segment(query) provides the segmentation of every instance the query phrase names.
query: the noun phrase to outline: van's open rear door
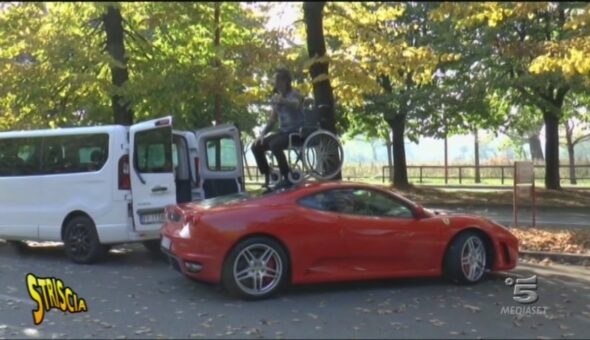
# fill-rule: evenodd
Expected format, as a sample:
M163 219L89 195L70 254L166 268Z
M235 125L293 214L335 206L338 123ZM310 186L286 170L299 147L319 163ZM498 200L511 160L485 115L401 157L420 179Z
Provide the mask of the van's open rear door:
M144 122L131 126L130 131L130 173L134 223L136 231L154 231L159 230L164 221L164 210L166 206L176 203L176 192L172 158L172 116Z
M224 124L213 127L203 129L196 131L197 145L200 160L199 165L200 184L203 189L205 198L209 198L236 193L244 191L244 183L243 154L239 131L236 126L228 124Z

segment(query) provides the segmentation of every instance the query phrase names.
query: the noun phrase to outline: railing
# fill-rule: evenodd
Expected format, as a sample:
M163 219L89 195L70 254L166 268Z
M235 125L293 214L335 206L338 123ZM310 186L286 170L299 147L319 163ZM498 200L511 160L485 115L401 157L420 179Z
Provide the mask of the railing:
M409 179L417 179L419 183L424 183L424 181L430 179L451 181L449 180L458 180L459 184L463 184L467 180L468 182L475 183L475 171L476 167L472 165L447 166L447 175L445 178L445 167L436 165L421 165L419 166L407 166ZM482 182L485 180L499 180L502 185L512 183L514 174L514 165L479 165L480 173L480 178ZM574 165L576 181L583 181L590 180L590 164L583 165ZM560 165L560 179L570 181L570 165ZM539 180L544 178L545 169L545 165L534 165L535 174L535 178ZM392 169L388 166L382 166L382 182L384 183L387 179L392 177Z
M411 182L419 184L429 183L452 184L450 183L467 184L475 184L475 166L471 165L453 165L447 167L447 183L445 183L445 167L442 165L412 165L407 166L408 172L408 177ZM482 184L511 185L513 182L513 177L514 165L480 165L480 179ZM349 169L346 167L343 168L343 180L350 181L373 182L377 183L380 182L384 183L388 182L392 175L388 166L374 167L372 171L365 172L358 170ZM575 165L576 178L579 186L590 186L590 164ZM265 180L256 166L247 166L245 170L246 183L261 183ZM560 177L564 184L569 184L570 180L569 165L560 165ZM535 165L535 180L543 182L545 170L544 165Z

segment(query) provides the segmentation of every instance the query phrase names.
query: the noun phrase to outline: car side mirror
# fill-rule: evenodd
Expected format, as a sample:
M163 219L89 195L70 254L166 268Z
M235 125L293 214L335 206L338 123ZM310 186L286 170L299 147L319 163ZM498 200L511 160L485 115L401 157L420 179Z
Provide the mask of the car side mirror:
M417 219L425 218L426 214L423 206L417 204L414 210L414 214Z

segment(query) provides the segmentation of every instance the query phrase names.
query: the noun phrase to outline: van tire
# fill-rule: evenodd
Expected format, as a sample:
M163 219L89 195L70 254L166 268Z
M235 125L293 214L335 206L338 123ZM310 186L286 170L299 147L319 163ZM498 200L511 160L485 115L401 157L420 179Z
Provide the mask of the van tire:
M161 250L161 243L160 239L154 239L156 240L151 240L143 241L142 243L143 245L154 258L160 259L166 262L166 258L164 254Z
M16 251L17 253L22 255L27 253L25 252L27 252L29 248L28 244L24 241L16 240L8 240L7 243L11 245Z
M79 216L71 219L64 228L64 247L66 254L73 262L81 264L89 264L93 263L105 255L108 250L108 246L101 245L98 236L94 223L91 219L85 216Z

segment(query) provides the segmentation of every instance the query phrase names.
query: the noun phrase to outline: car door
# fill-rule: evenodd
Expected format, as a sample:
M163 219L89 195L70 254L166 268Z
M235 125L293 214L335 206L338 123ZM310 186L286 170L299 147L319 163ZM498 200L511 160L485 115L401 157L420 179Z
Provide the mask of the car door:
M410 205L383 191L364 188L357 189L347 189L346 195L351 203L349 209L344 213L340 215L344 226L344 238L350 253L353 259L351 263L359 270L377 274L404 273L410 274L436 270L440 262L432 257L439 257L441 225L427 218L416 218Z
M236 126L228 124L225 124L196 131L197 148L199 157L198 168L199 185L203 190L204 198L208 198L242 192L244 191L244 173L242 156L243 154L243 149L240 138L240 133Z
M343 236L343 226L339 217L339 213L333 209L333 190L326 190L309 195L298 200L297 205L288 221L284 222L283 226L291 226L291 228L280 228L284 230L291 230L293 234L287 235L288 239L297 240L290 249L294 263L294 268L303 271L300 275L294 276L305 277L306 282L330 280L345 280L351 278L350 259Z
M132 164L130 172L134 225L136 231L158 231L164 221L164 208L168 205L176 203L176 196L175 179L173 171L172 142L172 116L144 122L131 126L130 131L130 155L132 155Z
M189 148L189 140L190 132L185 132L173 131L173 135L172 154L175 180L176 194L176 203L183 203L192 201L192 189L195 184L192 167L190 163L191 155L190 156L191 151Z

